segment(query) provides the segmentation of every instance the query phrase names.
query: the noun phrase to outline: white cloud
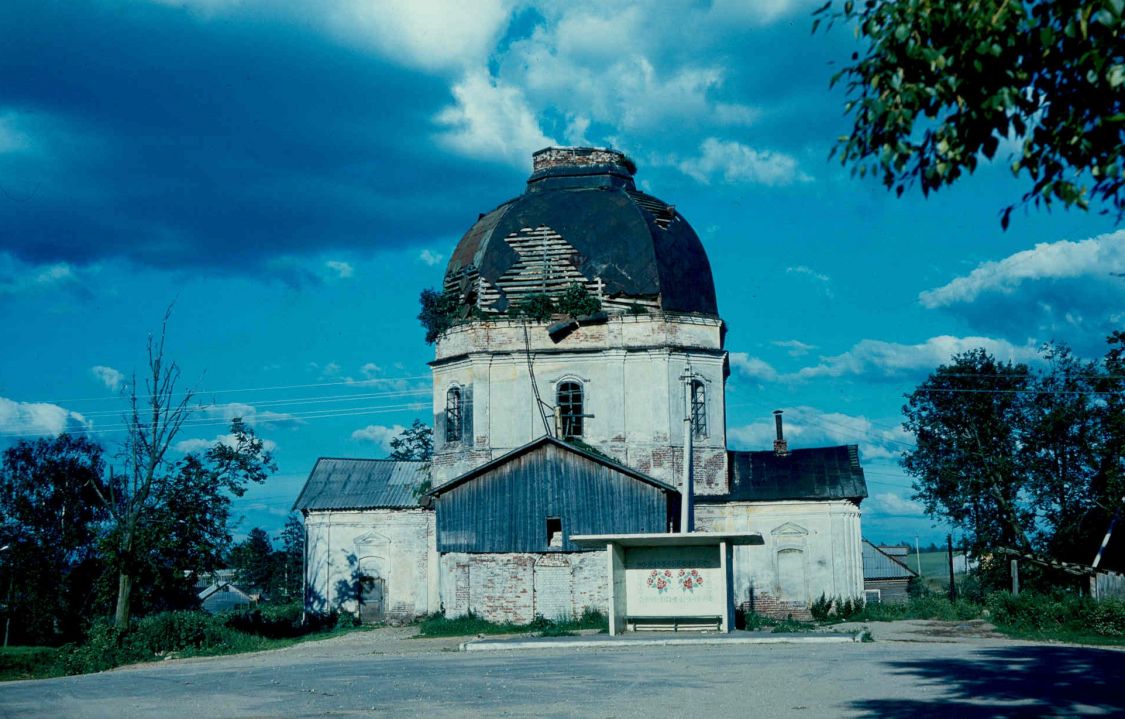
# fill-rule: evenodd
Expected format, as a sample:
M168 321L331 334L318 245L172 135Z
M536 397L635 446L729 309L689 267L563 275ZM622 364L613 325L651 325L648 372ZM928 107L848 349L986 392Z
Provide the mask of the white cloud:
M790 357L799 357L808 354L811 350L816 349L816 345L807 344L798 340L776 340L771 342L772 345L786 349Z
M352 277L354 273L354 269L352 265L344 261L329 260L324 265L335 274L339 279L346 279Z
M0 397L0 435L19 436L51 435L69 431L90 429L94 424L80 414L51 403L35 402L20 402Z
M713 17L724 22L765 26L791 15L804 12L818 4L819 0L756 0L749 2L742 0L714 0L710 12Z
M307 6L307 17L317 22L324 17L330 30L340 37L370 48L407 66L429 71L454 71L484 64L507 26L514 3L504 0L381 0L374 2L363 0L330 0L326 6L316 3Z
M891 492L881 492L871 496L870 500L877 504L877 510L884 514L894 516L919 516L924 514L924 507L917 502L909 500Z
M904 344L868 339L862 340L845 353L823 357L818 365L803 368L789 378L806 379L864 374L890 376L930 371L950 361L953 355L981 347L1002 361L1027 361L1038 357L1034 344L1016 346L1004 340L985 337L957 337L945 335L931 338L920 344Z
M469 73L451 88L457 103L442 110L435 118L436 123L444 128L437 136L440 142L453 151L471 157L496 160L504 160L521 167L528 167L531 152L557 143L542 132L535 113L529 105L520 88L500 82L483 70Z
M104 384L106 388L112 391L117 391L122 385L125 379L125 375L121 372L111 367L99 365L92 367L90 371L93 376Z
M676 166L684 173L700 182L708 184L718 177L728 183L746 183L770 186L782 186L811 180L808 176L800 171L796 159L783 153L767 150L759 150L734 141L724 141L711 137L702 142L699 156L680 161Z
M24 262L7 253L0 252L0 295L81 287L82 275L96 273L100 268L94 267L81 270L68 263L57 263L37 265Z
M791 449L830 445L855 444L859 446L861 460L895 459L912 445L912 438L900 425L888 423L877 424L865 416L823 411L814 407L804 405L784 409L783 419L784 433ZM728 429L728 438L732 445L751 450L765 450L771 448L775 435L775 423L772 415L754 423Z
M419 254L418 259L428 266L434 266L439 264L443 258L442 254L433 252L428 249L423 249Z
M919 299L926 308L935 308L974 301L983 294L993 292L1010 294L1023 284L1042 280L1087 277L1109 278L1116 274L1125 273L1125 229L1113 233L1077 242L1065 241L1037 244L1033 249L1019 252L1001 260L983 263L966 276L959 277L941 287L920 293Z
M797 274L806 276L812 279L824 283L832 282L830 276L816 271L804 265L786 267L786 274Z
M748 378L769 382L777 380L779 375L777 371L766 361L743 352L730 352L729 359L731 366L742 375Z
M402 425L396 424L389 427L380 425L372 425L353 431L350 437L354 440L374 443L379 449L386 453L392 452L390 441L399 436L405 429Z
M382 368L378 365L372 362L367 362L360 369L361 373L367 378L371 378L382 373Z
M301 419L291 414L259 409L246 403L233 402L229 403L204 405L198 410L206 417L220 418L226 421L230 421L236 418L241 418L248 426L255 427L260 425L293 426L305 423Z
M193 452L204 452L217 444L222 444L232 448L237 447L237 438L235 434L219 434L212 439L193 438L179 441L172 447L175 451L186 454ZM278 448L276 442L268 439L259 438L262 442L264 451L273 452Z

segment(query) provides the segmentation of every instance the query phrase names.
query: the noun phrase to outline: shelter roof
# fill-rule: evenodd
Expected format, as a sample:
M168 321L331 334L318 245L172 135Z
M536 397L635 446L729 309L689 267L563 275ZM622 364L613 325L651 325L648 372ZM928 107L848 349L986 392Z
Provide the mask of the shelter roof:
M391 460L332 458L319 458L293 507L294 510L334 510L390 508L417 508L419 503L414 490L428 478L426 462Z
M824 500L847 499L859 503L868 493L863 470L859 462L857 445L842 445L816 448L796 449L781 455L773 451L729 451L730 484L729 493L717 495L701 495L696 498L697 503L740 501Z
M909 579L917 576L916 572L894 557L883 551L867 540L863 540L862 553L864 580L891 579Z

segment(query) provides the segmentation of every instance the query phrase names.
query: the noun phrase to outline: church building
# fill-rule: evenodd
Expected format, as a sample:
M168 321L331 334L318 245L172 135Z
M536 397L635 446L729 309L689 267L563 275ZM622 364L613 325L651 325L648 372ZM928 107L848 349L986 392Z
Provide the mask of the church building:
M762 613L802 616L817 596L863 596L859 503L868 495L856 446L788 449L779 412L774 448L748 452L727 449L725 387L730 370L710 265L699 237L675 207L636 188L634 163L620 151L592 148L548 148L533 154L533 170L523 194L480 216L457 245L445 272L433 371L434 456L429 464L365 459L320 459L295 504L306 521L306 600L310 612L340 608L373 620L402 621L441 610L451 617L471 611L490 620L521 622L607 609L606 554L572 543L571 536L681 532L757 532L765 544L734 547L730 586L735 604Z

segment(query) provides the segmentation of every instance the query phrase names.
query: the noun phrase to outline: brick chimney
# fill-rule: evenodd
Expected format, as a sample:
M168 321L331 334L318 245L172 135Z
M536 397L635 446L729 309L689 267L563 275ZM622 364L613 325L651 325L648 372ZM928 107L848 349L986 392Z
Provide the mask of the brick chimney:
M607 148L577 147L548 147L533 153L533 172L539 172L555 168L563 167L574 168L616 166L620 168L630 176L636 173L636 166L628 156L621 152Z
M776 436L773 446L774 451L777 456L786 456L788 453L788 446L783 434L783 429L782 410L776 410L773 412L775 420Z

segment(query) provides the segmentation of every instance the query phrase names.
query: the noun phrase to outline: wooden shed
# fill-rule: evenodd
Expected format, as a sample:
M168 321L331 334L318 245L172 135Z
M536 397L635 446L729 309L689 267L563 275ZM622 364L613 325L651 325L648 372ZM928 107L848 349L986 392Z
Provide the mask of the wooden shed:
M866 601L876 603L902 603L908 600L908 587L911 579L917 577L917 573L893 555L894 547L888 552L863 539L862 553L864 576L864 591Z
M571 535L662 533L673 530L678 517L680 496L676 488L602 456L546 435L450 481L430 492L435 501L438 551L471 553L572 552L583 550L570 540Z

